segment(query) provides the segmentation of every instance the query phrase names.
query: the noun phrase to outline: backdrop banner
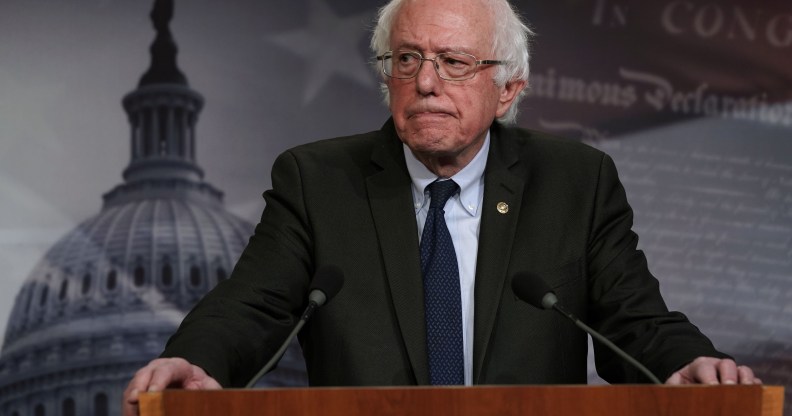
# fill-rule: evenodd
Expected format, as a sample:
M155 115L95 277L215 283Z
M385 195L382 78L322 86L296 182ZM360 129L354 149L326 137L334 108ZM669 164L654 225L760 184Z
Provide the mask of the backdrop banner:
M269 171L276 156L290 147L316 140L378 129L388 117L368 41L380 1L301 0L286 2L189 0L172 2L92 0L4 0L0 5L0 333L5 335L0 360L0 415L119 415L122 390L136 369L158 355L169 335L199 297L228 276L264 207L261 193L270 187ZM550 1L512 1L534 31L530 85L517 124L590 144L613 156L635 214L635 229L669 307L684 312L723 351L753 367L764 383L787 385L787 402L792 402L792 68L792 3L784 0L656 0L570 0ZM290 386L306 384L300 352L293 348L263 385ZM601 383L590 360L590 383Z

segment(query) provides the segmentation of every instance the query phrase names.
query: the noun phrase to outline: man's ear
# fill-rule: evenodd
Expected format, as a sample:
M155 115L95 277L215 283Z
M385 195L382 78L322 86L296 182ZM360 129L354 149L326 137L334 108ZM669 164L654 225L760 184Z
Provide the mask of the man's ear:
M496 113L496 117L502 117L509 109L512 103L527 84L525 80L511 80L504 85L501 89Z

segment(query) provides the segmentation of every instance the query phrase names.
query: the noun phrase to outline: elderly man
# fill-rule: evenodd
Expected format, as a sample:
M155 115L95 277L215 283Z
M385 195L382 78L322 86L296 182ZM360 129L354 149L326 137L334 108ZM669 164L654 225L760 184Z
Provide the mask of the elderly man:
M276 160L272 172L273 189L265 193L266 210L230 279L221 283L190 313L162 355L137 373L125 393L125 411L134 414L138 393L172 387L208 389L244 385L287 336L302 311L313 271L325 265L337 265L346 275L343 289L300 334L311 385L520 384L586 382L587 337L560 317L531 307L515 297L509 280L516 274L537 274L549 283L566 307L669 383L758 383L749 367L739 367L716 349L682 314L668 311L631 228L632 214L611 158L585 145L505 126L513 118L528 77L528 31L506 0L394 0L382 9L372 43L387 91L392 118L378 131L309 144L287 151ZM595 344L598 372L609 382L646 382L643 375Z

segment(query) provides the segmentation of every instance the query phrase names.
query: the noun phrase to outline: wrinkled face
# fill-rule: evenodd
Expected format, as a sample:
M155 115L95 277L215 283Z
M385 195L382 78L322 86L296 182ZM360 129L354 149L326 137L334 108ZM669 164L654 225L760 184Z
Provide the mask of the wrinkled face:
M390 107L398 134L402 141L407 144L418 158L447 159L461 160L465 164L471 160L481 147L487 130L495 118L504 114L515 95L510 86L497 87L492 79L497 68L493 66L480 66L474 78L463 81L448 81L440 79L431 62L425 61L416 77L409 79L387 78L390 97ZM493 20L491 12L477 1L463 0L411 1L407 0L398 13L391 31L390 46L392 50L414 50L431 59L438 53L456 51L473 55L479 60L500 58L492 55Z

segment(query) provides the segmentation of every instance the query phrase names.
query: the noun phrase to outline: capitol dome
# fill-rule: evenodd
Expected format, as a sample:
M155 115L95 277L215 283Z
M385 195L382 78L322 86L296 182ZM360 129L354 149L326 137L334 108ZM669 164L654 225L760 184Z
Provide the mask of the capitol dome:
M91 405L78 414L112 414L96 409L119 406L123 388L135 370L159 354L167 339L193 304L220 280L225 279L243 248L251 226L223 210L211 188L180 189L178 181L161 183L139 184L140 189L123 189L131 194L114 194L100 213L82 223L53 246L31 273L18 294L9 320L0 363L0 391L4 415L63 414L58 405L72 399L76 410L78 403ZM44 406L45 412L36 411L36 406ZM57 405L49 410L48 401ZM161 194L147 197L146 192ZM113 198L126 200L115 203ZM12 407L7 401L17 402Z
M158 34L151 48L152 65L141 79L138 88L122 99L131 124L131 162L123 172L124 182L105 194L101 211L56 242L30 274L17 295L7 326L0 362L0 414L12 416L31 415L119 415L122 392L135 371L157 356L190 308L214 285L228 277L254 227L224 209L221 192L203 180L203 171L195 161L195 125L204 99L188 86L187 79L176 66L176 46L167 27L173 11L172 1L157 0L151 16ZM304 384L303 366L292 350L280 365L281 377L268 380L270 385Z

